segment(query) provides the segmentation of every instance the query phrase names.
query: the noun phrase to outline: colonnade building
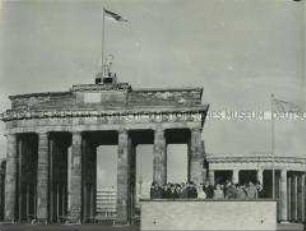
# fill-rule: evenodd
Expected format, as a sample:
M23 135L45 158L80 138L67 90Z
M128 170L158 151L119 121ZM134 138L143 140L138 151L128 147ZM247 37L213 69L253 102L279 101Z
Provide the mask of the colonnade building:
M135 208L136 146L140 144L153 144L153 180L161 185L167 182L167 156L166 152L168 144L188 144L188 179L199 184L204 180L203 172L204 154L201 135L207 111L208 105L202 103L203 88L163 89L134 90L128 83L118 83L113 79L108 78L97 84L90 84L74 85L69 91L26 94L10 96L11 108L1 115L1 120L5 122L7 143L5 182L4 217L5 221L26 221L30 219L36 219L40 221L57 222L65 219L76 222L86 222L94 219L96 208L96 159L97 147L101 145L117 145L117 198L116 202L117 214L116 220L120 223L129 223L134 216Z
M273 171L275 177L274 184L275 198L278 202L277 210L278 217L278 221L283 222L293 222L304 223L306 219L306 198L305 185L306 163L306 158L289 156L278 156L274 157L267 154L239 155L225 155L207 154L206 159L209 164L209 170L207 174L209 180L212 184L221 183L226 180L231 180L235 183L246 184L250 181L254 182L258 181L262 184L263 189L260 193L260 198L265 199L269 199L273 198Z

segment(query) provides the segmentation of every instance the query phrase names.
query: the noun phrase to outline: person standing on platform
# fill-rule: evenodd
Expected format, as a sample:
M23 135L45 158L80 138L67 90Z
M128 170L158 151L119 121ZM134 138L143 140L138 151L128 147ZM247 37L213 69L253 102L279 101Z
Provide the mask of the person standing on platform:
M181 192L181 185L180 184L176 184L174 190L173 194L175 199L176 199L180 198Z
M213 186L207 181L206 181L203 187L204 192L206 193L207 199L213 199L214 195L214 186Z
M221 190L221 185L219 184L217 184L215 189L214 191L214 195L213 199L217 200L221 200L224 199L224 193L222 189Z
M256 181L255 188L256 186L256 199L258 199L259 198L261 193L263 189L263 187L259 181Z
M244 186L237 184L236 199L241 200L245 200L247 198L247 194Z
M236 195L236 188L234 184L230 181L226 181L228 182L226 183L224 193L225 191L224 195L225 193L225 199L235 199Z
M153 181L150 188L150 197L153 201L153 199L157 199L160 198L159 192L159 188L157 184L155 184L157 183Z
M184 181L181 185L181 191L180 198L183 199L187 199L188 197L188 192L187 183L184 183Z
M207 197L207 196L204 190L203 189L203 185L202 184L198 186L197 187L197 198L199 199L203 199L204 201Z
M253 182L250 181L247 187L247 199L251 200L255 200L256 198L257 191L256 187L253 183Z

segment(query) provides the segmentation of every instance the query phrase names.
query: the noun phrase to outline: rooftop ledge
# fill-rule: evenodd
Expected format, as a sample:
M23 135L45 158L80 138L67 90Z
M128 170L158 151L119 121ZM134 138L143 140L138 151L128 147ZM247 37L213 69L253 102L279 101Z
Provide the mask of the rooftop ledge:
M202 96L203 92L203 88L201 87L195 87L173 88L146 88L132 89L131 85L127 83L118 83L114 84L85 84L73 85L71 89L68 91L56 92L40 92L36 93L18 94L9 96L9 99L14 100L12 99L23 98L40 97L57 96L61 96L70 95L74 92L96 92L108 90L116 90L120 91L121 90L132 91L138 93L145 93L172 92L190 92L195 91L200 93L200 97Z

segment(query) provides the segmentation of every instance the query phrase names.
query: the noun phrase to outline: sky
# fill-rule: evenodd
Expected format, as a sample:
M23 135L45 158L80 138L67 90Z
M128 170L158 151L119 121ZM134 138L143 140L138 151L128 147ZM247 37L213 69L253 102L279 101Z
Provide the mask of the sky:
M207 152L216 155L222 154L231 155L240 154L267 153L271 152L271 120L265 120L230 117L226 119L213 117L214 113L237 112L266 112L270 110L270 94L274 94L276 98L297 104L301 110L305 110L305 16L305 1L278 0L151 0L67 1L0 1L0 112L10 108L9 95L25 93L53 91L67 91L73 84L94 83L94 74L98 71L101 52L102 22L102 6L119 14L128 19L128 23L118 23L106 20L105 53L114 55L113 71L117 73L119 81L130 83L133 88L204 87L203 103L210 103L210 114L204 126L203 135ZM294 119L285 119L275 122L275 151L278 155L305 156L305 121ZM0 135L0 153L5 156L5 138ZM4 124L0 123L0 134L5 134Z

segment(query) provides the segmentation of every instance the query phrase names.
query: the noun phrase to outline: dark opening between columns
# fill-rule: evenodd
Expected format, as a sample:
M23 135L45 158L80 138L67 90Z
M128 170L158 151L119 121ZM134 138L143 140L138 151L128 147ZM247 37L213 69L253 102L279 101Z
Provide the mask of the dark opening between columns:
M66 219L68 210L67 205L68 207L68 149L71 145L72 137L70 133L60 132L53 132L49 134L49 161L50 165L49 170L49 205L48 203L49 218L50 222L62 222Z
M16 206L16 218L21 222L30 221L36 218L37 202L37 173L38 153L37 151L38 147L38 136L32 132L27 134L21 134L17 136L17 144L18 160L17 181Z

